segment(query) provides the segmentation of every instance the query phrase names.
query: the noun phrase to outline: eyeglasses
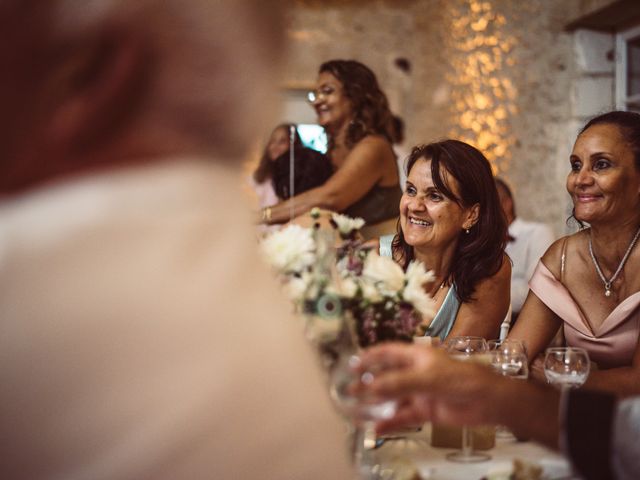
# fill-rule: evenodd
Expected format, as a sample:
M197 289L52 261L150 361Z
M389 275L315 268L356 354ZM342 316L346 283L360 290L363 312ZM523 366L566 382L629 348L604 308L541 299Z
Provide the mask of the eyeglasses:
M321 99L325 99L335 91L334 87L324 86L319 89L315 89L308 92L306 96L307 101L312 104Z

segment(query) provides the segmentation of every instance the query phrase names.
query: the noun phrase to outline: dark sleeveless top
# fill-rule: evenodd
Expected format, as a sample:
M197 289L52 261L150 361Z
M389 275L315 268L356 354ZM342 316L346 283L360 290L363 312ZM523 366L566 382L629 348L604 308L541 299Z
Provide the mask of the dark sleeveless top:
M399 185L388 187L382 187L376 185L360 199L345 210L344 213L351 217L359 217L364 219L367 225L372 225L380 222L398 217L399 213L399 204L402 194Z

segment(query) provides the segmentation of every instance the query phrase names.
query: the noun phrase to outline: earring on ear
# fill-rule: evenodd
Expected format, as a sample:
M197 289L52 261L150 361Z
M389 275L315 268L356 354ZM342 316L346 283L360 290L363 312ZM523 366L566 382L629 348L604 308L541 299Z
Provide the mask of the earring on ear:
M470 233L470 229L468 228L466 229L465 230L465 234L469 234Z

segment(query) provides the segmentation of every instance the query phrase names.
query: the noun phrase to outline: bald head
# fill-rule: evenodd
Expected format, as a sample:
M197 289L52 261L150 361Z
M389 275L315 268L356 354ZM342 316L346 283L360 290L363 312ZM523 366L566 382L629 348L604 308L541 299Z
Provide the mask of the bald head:
M279 25L271 21L278 11L272 3L247 0L85 0L80 8L76 0L3 0L0 4L0 26L4 34L0 47L0 101L4 108L0 122L0 193L14 192L63 175L172 155L208 155L234 160L244 152L254 131L262 127L270 111L276 53L279 47Z

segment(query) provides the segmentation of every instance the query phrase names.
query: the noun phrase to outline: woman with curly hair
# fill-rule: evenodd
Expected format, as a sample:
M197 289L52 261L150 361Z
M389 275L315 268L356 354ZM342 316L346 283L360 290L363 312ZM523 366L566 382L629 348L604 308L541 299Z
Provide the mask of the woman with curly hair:
M497 338L500 326L509 310L511 265L504 251L507 234L507 224L501 208L490 164L481 152L466 143L455 140L445 140L414 148L407 161L408 176L404 193L400 202L400 219L396 235L381 236L379 246L381 255L391 256L405 269L413 259L423 262L435 275L435 280L428 288L436 303L437 313L426 327L426 335L443 339L450 335L472 335L487 338Z
M315 207L344 213L351 216L363 218L368 224L383 228L392 229L397 217L397 207L401 194L396 163L390 140L392 117L385 94L381 90L374 74L368 67L354 60L333 60L320 65L316 88L309 96L317 115L319 124L325 128L329 142L328 154L336 172L323 185L296 196L292 199L262 210L262 223L281 223L290 220L291 210L294 216L300 215Z

